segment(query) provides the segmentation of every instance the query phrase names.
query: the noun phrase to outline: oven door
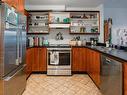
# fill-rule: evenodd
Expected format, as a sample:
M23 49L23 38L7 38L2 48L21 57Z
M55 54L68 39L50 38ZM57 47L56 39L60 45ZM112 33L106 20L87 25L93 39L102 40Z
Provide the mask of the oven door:
M48 52L48 65L53 66L53 65L56 66L67 66L71 65L71 61L70 63L71 59L70 61L71 57L70 59L71 55L71 51L69 50L52 50ZM58 63L56 64L52 64L51 61L51 53L52 53L55 52L59 55L57 55L58 57ZM55 58L55 55L54 56Z

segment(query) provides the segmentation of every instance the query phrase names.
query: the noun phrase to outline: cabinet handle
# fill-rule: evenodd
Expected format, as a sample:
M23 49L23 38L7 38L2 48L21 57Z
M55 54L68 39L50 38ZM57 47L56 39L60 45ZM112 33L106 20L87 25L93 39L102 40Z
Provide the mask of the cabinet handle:
M109 64L111 63L111 60L107 58L106 59L106 63Z

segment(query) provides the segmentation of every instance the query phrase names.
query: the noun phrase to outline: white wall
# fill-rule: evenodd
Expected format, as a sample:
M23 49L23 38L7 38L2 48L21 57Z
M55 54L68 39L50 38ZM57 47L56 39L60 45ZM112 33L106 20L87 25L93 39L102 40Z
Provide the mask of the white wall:
M123 28L127 29L127 8L104 8L104 18L106 19L110 17L110 19L111 17L113 21L112 30L112 43L114 44L118 44L118 40L116 39L118 39L117 32L118 29L125 29Z
M99 42L103 43L104 41L104 7L102 3L101 5L96 8L100 11L100 29Z

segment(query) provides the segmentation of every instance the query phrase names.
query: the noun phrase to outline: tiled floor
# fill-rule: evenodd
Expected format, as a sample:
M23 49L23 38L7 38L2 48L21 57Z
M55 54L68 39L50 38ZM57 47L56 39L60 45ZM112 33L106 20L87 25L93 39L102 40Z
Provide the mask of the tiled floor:
M71 76L49 76L42 74L34 74L32 75L31 75L27 82L27 86L25 92L24 91L23 95L101 95L101 94L98 89L89 77L88 75L84 75L78 74Z

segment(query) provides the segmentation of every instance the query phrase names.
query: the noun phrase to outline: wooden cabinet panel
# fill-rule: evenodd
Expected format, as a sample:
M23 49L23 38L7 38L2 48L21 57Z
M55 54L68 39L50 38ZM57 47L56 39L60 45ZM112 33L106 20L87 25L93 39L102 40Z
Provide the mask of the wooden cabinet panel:
M2 1L15 8L15 10L16 8L18 12L19 11L21 13L25 14L24 11L24 3L25 5L24 0L2 0Z
M15 8L16 9L18 9L18 0L2 0L2 1Z
M12 4L12 0L1 0L11 6Z
M28 77L31 73L32 71L33 56L33 49L28 49L26 52L26 66L27 64L26 69L26 73Z
M100 84L100 53L97 52L89 49L87 49L87 71L90 76L96 84L98 87Z
M45 48L30 48L32 49L27 49L26 56L26 63L27 65L26 70L26 74L29 75L32 71L35 72L45 72L47 69L46 70L47 66L47 61L46 63L47 59L47 49Z
M124 95L127 95L127 63L125 63L124 66Z
M84 48L72 48L72 71L78 71L81 72L79 71L84 72L86 71L86 55L85 57L86 53L86 49Z
M39 71L39 49L37 48L33 48L34 50L34 61L32 65L32 71Z
M24 14L25 14L24 7L24 3L25 5L24 0L18 0L18 11Z
M46 71L47 65L47 52L46 48L39 48L39 71Z
M18 10L18 0L11 0L11 6Z
M30 49L26 51L26 74L28 75L30 72L30 65L29 58L30 60L30 56L29 52L30 54Z
M99 53L95 51L94 50L93 57L93 65L94 63L93 68L93 77L95 82L99 87L100 83L100 53Z
M34 48L34 61L32 65L32 71L38 72L42 71L46 71L47 66L46 61L47 55L46 57L47 52L46 48Z

